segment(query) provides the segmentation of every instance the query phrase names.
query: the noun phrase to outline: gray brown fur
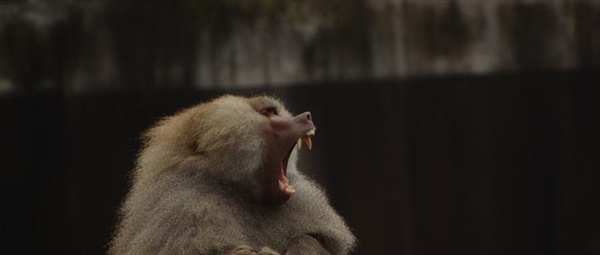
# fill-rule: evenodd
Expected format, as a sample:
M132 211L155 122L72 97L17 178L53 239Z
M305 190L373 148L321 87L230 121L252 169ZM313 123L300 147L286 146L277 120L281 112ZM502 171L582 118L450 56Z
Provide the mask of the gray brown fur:
M145 146L140 154L132 177L131 188L120 210L120 220L109 250L111 254L291 254L348 254L354 246L355 239L343 220L329 204L328 200L318 185L296 170L296 150L289 159L287 176L291 181L300 185L288 201L280 205L271 205L259 202L259 198L263 188L253 175L261 169L263 142L256 126L261 117L249 104L249 100L260 100L276 104L282 115L291 116L279 101L269 97L247 98L232 96L224 96L207 103L190 108L163 120L145 134Z

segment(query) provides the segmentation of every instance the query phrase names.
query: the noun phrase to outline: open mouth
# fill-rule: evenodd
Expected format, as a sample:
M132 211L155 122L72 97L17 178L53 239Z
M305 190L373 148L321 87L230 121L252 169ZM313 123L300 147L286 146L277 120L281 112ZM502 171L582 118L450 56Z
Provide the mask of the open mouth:
M301 137L297 139L296 143L291 147L285 156L280 165L279 178L278 176L279 186L280 190L286 195L289 196L295 193L298 183L292 184L290 185L290 180L286 177L287 173L287 167L290 156L295 146L297 146L299 151L302 147L302 141L305 142L309 150L313 149L312 148L312 142L311 137L315 135L315 129L312 129L305 134Z

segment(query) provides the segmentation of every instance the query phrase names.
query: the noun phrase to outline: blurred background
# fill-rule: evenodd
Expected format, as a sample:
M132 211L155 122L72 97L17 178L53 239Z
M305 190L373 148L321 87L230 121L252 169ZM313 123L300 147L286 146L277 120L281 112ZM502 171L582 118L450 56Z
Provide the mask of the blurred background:
M600 254L600 1L387 1L275 1L190 1L1 1L0 9L0 231L3 254L104 254L116 220L116 211L127 189L128 175L140 146L139 134L162 116L225 93L248 95L267 93L282 98L293 112L312 111L318 130L312 151L301 150L300 166L326 188L334 206L351 226L359 241L355 254Z

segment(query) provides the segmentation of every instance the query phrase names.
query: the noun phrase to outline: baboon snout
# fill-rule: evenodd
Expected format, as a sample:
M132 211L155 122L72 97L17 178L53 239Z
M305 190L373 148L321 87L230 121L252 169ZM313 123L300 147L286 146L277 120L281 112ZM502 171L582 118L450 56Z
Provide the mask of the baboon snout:
M294 120L301 123L312 123L312 116L310 112L305 112L303 113L298 115L294 117Z

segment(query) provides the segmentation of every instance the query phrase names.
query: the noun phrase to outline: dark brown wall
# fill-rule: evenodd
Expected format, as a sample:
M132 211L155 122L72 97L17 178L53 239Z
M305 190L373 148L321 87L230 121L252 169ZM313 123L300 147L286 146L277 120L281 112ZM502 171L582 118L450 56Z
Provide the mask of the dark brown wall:
M459 76L395 81L313 84L276 90L271 92L284 98L295 113L310 109L318 127L314 151L302 151L300 164L327 188L333 204L348 221L360 241L356 254L595 254L600 251L600 188L597 183L600 178L600 100L599 78L597 70L583 71L509 74L473 77ZM45 93L1 98L0 103L0 158L3 254L103 254L115 221L115 213L126 190L126 177L139 147L138 134L160 117L222 93L218 91L155 90L142 92L126 92L67 97ZM241 91L250 95L258 91Z
M160 117L227 91L247 94L266 90L284 98L295 112L311 110L319 129L313 152L302 151L302 167L329 189L332 201L353 228L360 241L357 254L600 254L600 177L599 68L600 54L600 3L596 1L443 1L172 1L141 4L137 1L0 1L0 199L2 254L56 253L61 254L103 254L115 221L115 212L126 190L127 176L139 146L138 135Z

